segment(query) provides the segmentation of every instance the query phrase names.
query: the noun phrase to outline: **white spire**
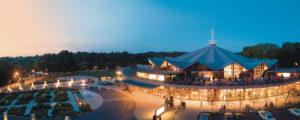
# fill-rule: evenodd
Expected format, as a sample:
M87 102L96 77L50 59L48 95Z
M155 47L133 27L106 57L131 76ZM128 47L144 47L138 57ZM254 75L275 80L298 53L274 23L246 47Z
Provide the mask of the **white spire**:
M209 39L209 45L214 46L216 45L216 40L213 39L213 27L212 28L211 34L212 38L210 41Z

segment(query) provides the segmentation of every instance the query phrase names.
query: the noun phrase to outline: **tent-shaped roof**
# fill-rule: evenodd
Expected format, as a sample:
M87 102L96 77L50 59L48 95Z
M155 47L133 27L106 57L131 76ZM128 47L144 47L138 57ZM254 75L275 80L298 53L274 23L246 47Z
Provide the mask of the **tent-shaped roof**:
M213 70L219 70L230 64L237 63L249 70L250 70L259 65L263 63L266 63L268 67L270 67L274 65L277 61L278 60L274 60L266 59L267 60L250 59L235 53L229 51L219 47L210 45L212 46L210 46L191 52L175 58L162 58L159 60L166 61L182 69L184 69L191 65L195 63L198 63L204 65ZM156 63L154 62L157 58L153 59L148 59L151 60L155 65ZM162 64L157 64L158 67Z

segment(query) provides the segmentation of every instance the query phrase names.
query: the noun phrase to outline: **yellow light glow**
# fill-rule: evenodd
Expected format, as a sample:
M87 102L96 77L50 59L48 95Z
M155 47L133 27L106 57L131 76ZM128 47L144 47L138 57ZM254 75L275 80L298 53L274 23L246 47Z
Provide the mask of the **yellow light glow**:
M291 73L282 73L283 77L287 78L290 77Z
M85 80L82 80L82 82L81 86L85 86L86 85Z
M118 71L120 70L116 71L117 76L118 75L122 75L122 71Z
M60 84L60 80L57 80L56 88L57 86L58 88Z
M156 116L158 116L162 114L164 111L165 113L165 106L164 106L160 107L160 108L156 110Z

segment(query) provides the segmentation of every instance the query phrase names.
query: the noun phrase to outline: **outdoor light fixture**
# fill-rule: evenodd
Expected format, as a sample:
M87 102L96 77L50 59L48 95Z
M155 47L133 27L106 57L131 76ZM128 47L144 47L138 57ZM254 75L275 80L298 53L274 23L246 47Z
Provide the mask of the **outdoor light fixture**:
M287 78L290 77L291 73L283 73L283 77Z
M165 106L161 106L159 109L155 110L155 114L156 116L160 116L161 114L165 112Z
M35 87L34 83L31 83L31 89L34 89Z
M19 90L23 90L22 86L20 84L19 89Z
M72 87L73 83L73 79L71 79L70 83L69 81L69 86Z
M8 89L7 87L8 92L11 92L12 90L8 85Z
M44 80L44 88L46 88L47 84L46 80L45 82Z
M57 86L58 88L60 84L60 80L57 80L56 88Z
M86 85L85 80L82 80L82 82L81 86L85 86Z
M120 71L116 71L117 76L118 75L121 75L123 73Z

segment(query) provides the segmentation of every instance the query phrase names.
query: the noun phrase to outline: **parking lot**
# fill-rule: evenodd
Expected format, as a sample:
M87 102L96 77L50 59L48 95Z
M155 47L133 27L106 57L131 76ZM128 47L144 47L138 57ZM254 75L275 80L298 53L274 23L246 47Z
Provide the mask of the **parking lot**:
M289 112L287 109L282 109L284 110L279 110L271 112L272 114L276 119L277 120L300 120L300 118L298 118L290 113ZM246 113L244 114L242 119L238 119L241 120L261 120L261 119L256 112L252 112L254 113ZM224 120L224 114L222 113L219 113L211 115L211 120Z

